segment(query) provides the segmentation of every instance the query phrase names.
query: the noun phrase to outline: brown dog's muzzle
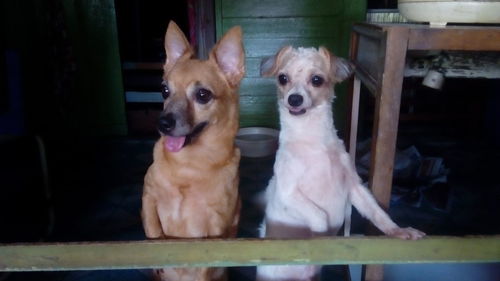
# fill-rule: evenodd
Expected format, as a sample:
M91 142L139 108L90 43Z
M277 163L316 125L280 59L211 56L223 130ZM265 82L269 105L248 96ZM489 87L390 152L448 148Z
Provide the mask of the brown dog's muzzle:
M160 115L158 123L158 129L161 135L165 137L165 148L171 152L177 152L187 145L192 143L195 138L201 133L208 124L208 122L200 122L193 125L194 121L187 100L182 98L177 99L173 99L166 103L164 109Z
M164 114L160 115L158 126L158 130L163 134L165 135L169 135L175 128L177 122L172 112L167 114Z
M187 120L186 116L182 114L170 112L166 113L167 112L162 112L160 116L158 124L158 128L159 132L163 135L174 136L183 136L187 135L192 131L192 127Z
M160 115L158 125L158 130L162 135L178 137L187 135L191 132L192 128L191 122L192 118L188 111L188 101L183 98L172 98L169 102L165 104L165 108Z

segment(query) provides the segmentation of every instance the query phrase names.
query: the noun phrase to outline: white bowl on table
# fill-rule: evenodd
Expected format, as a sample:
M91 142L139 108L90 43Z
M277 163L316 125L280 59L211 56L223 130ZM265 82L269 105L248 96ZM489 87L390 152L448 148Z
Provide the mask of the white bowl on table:
M496 0L398 0L398 8L400 13L406 18L411 21L418 22L429 22L431 26L444 26L448 23L500 23L500 1Z

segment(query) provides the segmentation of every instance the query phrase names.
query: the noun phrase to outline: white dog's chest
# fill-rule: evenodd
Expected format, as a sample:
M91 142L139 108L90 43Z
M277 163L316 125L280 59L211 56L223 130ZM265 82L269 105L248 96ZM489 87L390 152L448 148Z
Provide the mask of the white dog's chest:
M275 191L279 198L281 194L291 192L300 192L315 204L329 214L329 222L338 221L342 223L345 209L345 205L348 199L348 192L346 182L346 175L347 169L342 158L346 156L332 149L319 148L296 150L293 144L278 152L275 168L277 182Z
M283 172L287 171L293 173L293 175L282 175L287 177L292 176L297 178L300 182L315 183L318 189L323 189L327 186L338 185L342 186L344 181L345 171L346 167L344 162L342 159L342 154L332 148L322 147L315 147L317 148L301 149L288 149L277 153L279 153L276 165L277 165L278 171L283 170ZM294 145L290 145L290 148L294 148Z

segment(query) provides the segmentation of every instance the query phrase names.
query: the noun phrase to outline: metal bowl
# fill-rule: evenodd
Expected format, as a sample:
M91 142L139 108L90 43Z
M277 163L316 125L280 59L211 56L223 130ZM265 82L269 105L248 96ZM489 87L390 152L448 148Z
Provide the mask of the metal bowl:
M278 143L279 131L275 129L262 127L247 127L243 128L240 128L237 134L235 142L240 149L242 156L247 157L264 157L273 155L277 151Z

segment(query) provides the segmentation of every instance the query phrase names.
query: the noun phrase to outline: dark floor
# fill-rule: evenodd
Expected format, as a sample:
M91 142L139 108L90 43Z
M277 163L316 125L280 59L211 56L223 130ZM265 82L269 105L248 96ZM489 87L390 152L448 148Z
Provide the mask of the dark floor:
M63 241L141 240L145 238L142 229L139 215L143 176L150 162L154 139L77 139L69 140L47 139L43 141L47 154L49 193L44 192L38 144L33 138L24 137L13 139L0 139L0 167L3 172L2 194L0 198L1 224L0 242ZM482 141L459 140L443 138L423 138L413 137L410 141L400 140L400 149L414 145L422 155L443 158L448 173L445 181L432 184L430 179L419 179L412 176L394 181L400 186L391 203L390 213L396 222L404 226L411 225L433 235L500 234L500 226L498 222L500 189L497 178L500 156L500 148ZM243 201L243 206L239 237L255 237L263 213L255 204L254 195L264 189L272 173L273 157L256 159L243 158L240 167L241 182L240 189ZM144 272L136 270L44 272L0 274L0 280L62 280L67 281L100 280L149 280ZM231 280L253 280L254 268L231 268ZM355 213L353 221L353 233L362 233L366 223ZM333 267L328 269L328 280L342 280L341 274ZM50 194L50 201L45 201L46 194Z

